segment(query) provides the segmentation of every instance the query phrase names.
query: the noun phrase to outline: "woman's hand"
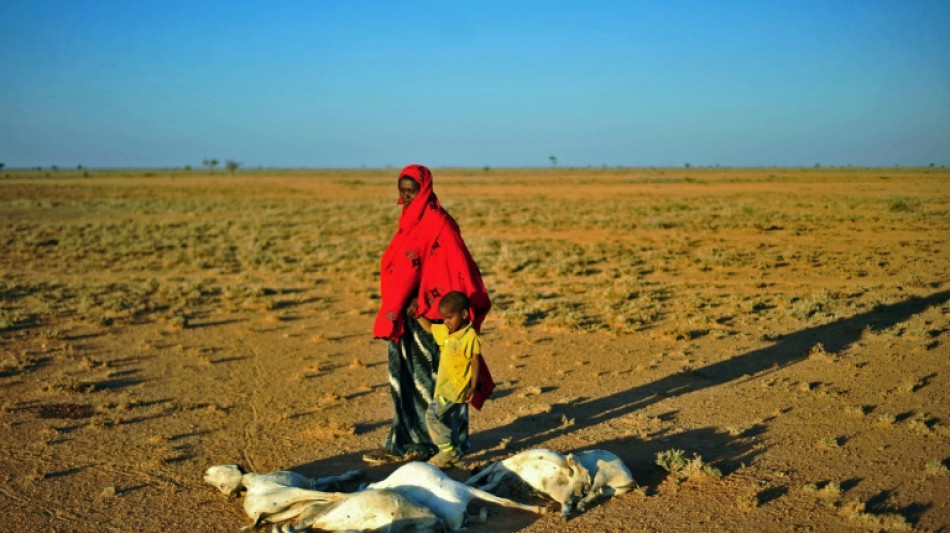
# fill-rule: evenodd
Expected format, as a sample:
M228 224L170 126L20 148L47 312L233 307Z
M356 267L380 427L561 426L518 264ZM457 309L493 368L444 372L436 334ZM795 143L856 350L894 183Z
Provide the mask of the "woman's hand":
M411 318L415 318L418 306L418 302L417 298L412 298L407 306L406 311L407 315Z

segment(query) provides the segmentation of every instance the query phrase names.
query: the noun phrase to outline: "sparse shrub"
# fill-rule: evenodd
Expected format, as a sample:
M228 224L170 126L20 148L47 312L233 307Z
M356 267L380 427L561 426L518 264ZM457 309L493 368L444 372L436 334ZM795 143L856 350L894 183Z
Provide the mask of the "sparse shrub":
M909 379L902 382L898 387L898 391L905 393L911 393L915 391L918 385L918 381L914 379Z
M179 330L183 329L187 327L189 323L187 316L183 315L176 315L171 317L167 320L167 324L170 328Z
M802 320L807 320L819 318L831 319L836 316L833 310L837 304L839 296L827 290L820 290L810 295L806 298L794 302L789 312L789 314L795 318Z
M866 511L866 503L858 501L851 501L842 506L839 511L844 516L866 528L881 531L904 530L908 530L912 529L911 524L907 522L906 518L897 513L871 513Z
M935 474L947 474L950 470L943 461L937 460L926 462L925 469L928 473Z
M915 432L922 435L928 435L933 432L930 426L933 422L926 413L915 413L907 422L908 427Z
M669 473L674 473L682 471L686 465L686 459L683 457L684 451L676 448L656 453L655 463Z
M720 479L723 475L720 469L707 464L708 465L704 465L702 471L707 475L715 479Z
M684 451L676 448L656 453L655 463L672 475L677 482L700 475L707 475L718 479L722 474L718 469L704 463L701 457L698 453L694 453L693 459L684 457Z
M837 482L831 481L824 485L821 489L821 494L829 496L836 496L840 495L841 491L840 485Z
M896 416L892 414L882 413L876 419L878 424L888 426L893 425L896 421Z
M903 212L912 213L920 210L921 202L917 199L898 196L897 197L893 197L887 200L887 209L892 212Z
M738 508L747 511L753 510L760 505L759 494L758 489L750 489L740 492L736 497L736 504Z
M845 408L845 413L851 416L859 417L863 417L867 412L867 407L860 405L850 405Z
M813 346L809 349L808 355L809 359L813 359L817 360L834 362L836 359L833 354L831 354L827 351L822 343L818 343Z
M841 487L837 482L829 481L819 488L818 484L812 483L805 484L802 488L803 491L825 498L835 498L839 496L841 492Z

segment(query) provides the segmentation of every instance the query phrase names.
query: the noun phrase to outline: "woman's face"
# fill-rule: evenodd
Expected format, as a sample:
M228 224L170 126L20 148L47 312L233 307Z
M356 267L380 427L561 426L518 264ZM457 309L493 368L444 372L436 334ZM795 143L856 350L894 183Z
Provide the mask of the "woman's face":
M401 178L398 183L398 190L400 199L404 207L408 207L419 192L420 188L418 184L413 180L409 178Z

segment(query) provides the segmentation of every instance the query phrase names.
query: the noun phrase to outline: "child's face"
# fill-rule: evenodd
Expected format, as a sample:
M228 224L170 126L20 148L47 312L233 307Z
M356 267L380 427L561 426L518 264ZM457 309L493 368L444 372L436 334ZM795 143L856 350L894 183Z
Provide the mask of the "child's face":
M444 308L440 305L439 312L443 320L443 324L448 328L449 333L453 333L459 330L468 324L469 313L467 309L459 311Z

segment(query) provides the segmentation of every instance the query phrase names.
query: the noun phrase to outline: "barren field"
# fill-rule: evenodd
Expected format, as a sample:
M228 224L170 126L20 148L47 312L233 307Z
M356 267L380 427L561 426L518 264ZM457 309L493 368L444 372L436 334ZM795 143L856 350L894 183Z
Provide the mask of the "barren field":
M632 470L642 490L606 500L569 520L491 507L487 523L471 525L471 533L575 531L947 531L950 516L950 170L940 169L561 169L536 170L434 170L436 193L457 219L495 302L482 330L487 361L500 387L483 410L472 415L473 468L528 448L545 447L564 452L602 447L621 456ZM194 172L7 172L0 180L0 500L0 531L236 531L248 522L240 505L201 481L202 470L213 464L238 463L253 471L288 469L319 477L362 466L360 455L383 444L391 413L383 342L370 339L378 298L378 262L399 218L394 169L354 171L240 172L235 176ZM366 481L383 478L393 466L366 467Z

